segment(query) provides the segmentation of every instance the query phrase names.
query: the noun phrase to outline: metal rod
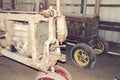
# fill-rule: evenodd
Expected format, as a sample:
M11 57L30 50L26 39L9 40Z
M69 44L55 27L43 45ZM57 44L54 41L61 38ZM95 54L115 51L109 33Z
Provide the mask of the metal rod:
M99 15L100 7L101 0L95 0L95 4L94 13L95 15Z
M56 0L56 4L58 15L59 17L61 15L60 10L60 0Z

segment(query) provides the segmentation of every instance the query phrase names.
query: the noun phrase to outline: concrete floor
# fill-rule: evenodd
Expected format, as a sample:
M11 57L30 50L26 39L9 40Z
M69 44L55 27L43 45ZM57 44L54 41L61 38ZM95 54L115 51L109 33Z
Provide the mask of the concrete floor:
M69 52L71 48L71 46L68 46L65 52L64 50L63 53L66 53L67 57L67 62L65 64L61 63L58 63L58 65L62 66L68 70L72 76L73 80L114 80L115 75L116 76L120 78L120 56L117 56L109 54L97 56L97 62L94 68L90 70L88 70L82 69L74 65L71 61L69 56ZM33 69L22 64L16 62L12 60L5 57L0 57L0 80L34 80L37 74L37 71Z

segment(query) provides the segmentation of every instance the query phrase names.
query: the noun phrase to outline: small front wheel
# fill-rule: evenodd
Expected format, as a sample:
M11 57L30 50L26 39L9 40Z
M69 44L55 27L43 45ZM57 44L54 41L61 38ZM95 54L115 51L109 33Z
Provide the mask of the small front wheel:
M97 37L97 38L91 41L89 42L91 43L89 43L92 48L93 49L95 54L99 55L100 54L107 53L107 52L109 48L109 46L108 42L101 37Z
M86 69L90 69L94 67L96 61L96 57L93 50L86 44L82 43L80 44L78 44L73 47L70 54L72 61L78 66L82 67Z
M55 72L52 72L50 67L49 69L47 70L51 72L47 73L42 73L42 72L38 74L38 75L36 80L72 80L70 73L64 68L60 66L55 66Z
M50 72L48 73L39 73L39 74L36 79L37 80L67 80L59 74L57 73Z
M67 80L72 80L70 73L64 68L60 66L56 65L58 66L55 66L55 72L61 75Z

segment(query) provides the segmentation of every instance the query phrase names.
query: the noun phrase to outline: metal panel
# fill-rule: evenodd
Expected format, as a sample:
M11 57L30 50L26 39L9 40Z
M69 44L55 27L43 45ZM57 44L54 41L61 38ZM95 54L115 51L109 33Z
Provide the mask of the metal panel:
M118 17L120 12L120 7L102 7L100 11L101 20L111 21L116 22L120 22L120 18ZM101 0L101 4L120 4L120 0Z
M117 42L120 43L120 32L118 36Z
M120 32L110 31L103 30L99 30L99 35L104 38L104 39L108 41L120 43Z
M120 0L101 0L101 3L104 4L119 4L120 2Z
M103 7L102 9L101 7L100 14L100 19L106 21L119 22L120 22L119 14L120 12L120 8L119 7L117 8L112 7L108 8L109 7Z

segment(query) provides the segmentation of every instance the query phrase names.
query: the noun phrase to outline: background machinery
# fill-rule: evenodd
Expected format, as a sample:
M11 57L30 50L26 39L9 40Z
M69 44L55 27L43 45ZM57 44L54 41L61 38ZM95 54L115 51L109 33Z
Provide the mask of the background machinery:
M77 65L81 67L89 69L93 67L95 65L96 59L96 55L94 54L98 54L107 53L109 46L107 42L101 37L99 35L99 28L98 30L99 22L99 17L100 1L102 0L95 0L94 13L93 15L89 14L86 14L87 4L87 0L81 0L81 13L79 14L74 14L76 13L70 14L65 14L66 16L68 30L68 34L67 41L71 43L68 43L74 45L74 46L71 51L70 55L73 62Z

